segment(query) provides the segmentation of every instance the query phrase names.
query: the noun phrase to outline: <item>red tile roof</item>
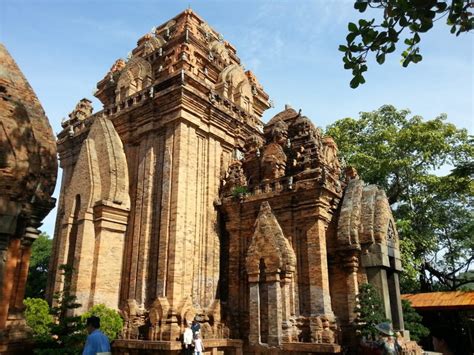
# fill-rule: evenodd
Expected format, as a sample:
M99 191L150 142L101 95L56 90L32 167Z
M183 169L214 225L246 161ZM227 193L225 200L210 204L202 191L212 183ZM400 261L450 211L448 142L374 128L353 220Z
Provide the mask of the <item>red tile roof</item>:
M408 294L403 294L400 298L410 301L413 307L420 310L437 309L474 309L474 291L456 291L452 292L434 292L430 293Z

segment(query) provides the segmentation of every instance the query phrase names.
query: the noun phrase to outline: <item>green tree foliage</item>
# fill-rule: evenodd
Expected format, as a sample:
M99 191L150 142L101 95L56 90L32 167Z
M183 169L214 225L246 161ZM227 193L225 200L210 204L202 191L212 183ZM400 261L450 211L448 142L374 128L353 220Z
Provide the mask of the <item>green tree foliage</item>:
M71 281L73 274L73 269L67 265L61 265L60 269L63 273L64 284L63 291L57 293L54 297L54 302L55 306L50 308L46 301L39 299L25 299L24 303L26 307L25 316L28 325L33 331L35 346L34 353L43 355L60 354L81 354L86 339L85 324L86 319L92 315L100 317L101 321L101 330L112 340L116 338L123 326L123 321L119 314L114 310L108 308L104 305L97 305L81 316L72 316L72 312L76 309L81 306L77 301L75 296L71 294Z
M32 243L32 252L30 260L28 276L25 293L25 297L36 298L44 298L47 280L49 260L50 258L52 247L52 241L47 234L41 233L37 239Z
M460 278L458 273L467 271L474 260L474 235L473 202L474 188L472 162L474 158L474 147L472 137L468 135L466 130L458 129L452 124L445 122L445 115L426 121L418 116L410 117L409 110L397 110L392 106L386 105L373 112L362 112L359 119L343 118L327 128L327 134L333 137L338 145L340 154L347 164L355 167L365 182L379 185L385 189L394 214L399 232L403 266L406 270L402 278L402 291L407 292L430 291L437 289L453 290L473 281L468 278ZM440 176L440 170L448 165L455 167L450 174Z
M409 331L411 340L417 341L417 342L421 340L421 338L427 337L430 333L429 329L422 325L422 318L411 305L410 301L402 300L402 306L404 322L405 329Z
M402 54L401 64L405 67L412 63L419 63L422 59L419 46L421 39L420 35L429 31L437 20L445 18L446 24L451 27L450 31L457 36L461 33L471 31L474 25L474 20L470 10L474 3L469 0L453 0L449 1L429 0L383 0L379 1L361 0L355 0L354 8L363 13L369 8L374 8L383 11L383 18L380 23L374 18L370 20L360 19L358 23L348 23L348 34L346 38L346 44L339 46L339 50L345 53L343 59L345 69L352 70L353 78L349 84L353 89L366 82L363 75L367 68L366 59L369 52L375 53L376 61L380 64L384 63L386 55L395 51L403 32L405 36L404 43L406 47Z
M248 188L245 186L236 186L232 191L232 195L234 198L238 198L242 196L244 196L248 194Z
M357 298L357 305L354 311L357 315L355 322L357 334L369 340L375 340L378 334L378 330L374 327L378 324L387 321L383 307L383 303L374 286L370 284L361 284Z
M50 308L48 304L44 299L34 298L26 298L23 302L26 308L24 313L26 322L28 326L32 329L34 338L41 338L49 335L50 328L54 320L53 317L50 313Z
M120 316L118 312L114 310L109 308L102 304L99 304L92 307L88 312L84 313L81 317L83 324L85 324L87 319L92 316L96 316L100 318L101 330L110 340L116 339L118 335L122 330L123 326L123 320Z
M71 294L71 282L73 270L69 265L61 265L60 268L63 272L64 284L63 291L56 293L54 297L55 306L51 308L50 313L54 317L54 322L50 324L49 331L49 336L37 340L35 344L35 353L43 355L48 354L80 354L84 344L86 336L83 324L80 316L71 316L73 310L82 306L76 300L75 296Z

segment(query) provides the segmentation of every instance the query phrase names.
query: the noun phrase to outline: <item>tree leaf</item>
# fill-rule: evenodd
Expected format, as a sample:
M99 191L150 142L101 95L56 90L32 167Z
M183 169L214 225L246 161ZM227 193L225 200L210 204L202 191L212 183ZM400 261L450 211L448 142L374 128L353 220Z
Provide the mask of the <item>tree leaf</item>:
M385 59L385 53L382 53L378 55L377 54L376 59L377 61L380 65L384 63Z
M340 45L338 49L339 51L346 52L348 49L348 47L344 45Z
M358 32L358 28L356 24L351 22L348 24L348 28L349 32L357 33Z
M367 9L368 3L367 1L363 1L357 0L354 5L354 8L360 11L360 12L364 12Z
M358 78L357 76L353 78L350 82L350 87L354 89L358 87L360 83L359 82Z

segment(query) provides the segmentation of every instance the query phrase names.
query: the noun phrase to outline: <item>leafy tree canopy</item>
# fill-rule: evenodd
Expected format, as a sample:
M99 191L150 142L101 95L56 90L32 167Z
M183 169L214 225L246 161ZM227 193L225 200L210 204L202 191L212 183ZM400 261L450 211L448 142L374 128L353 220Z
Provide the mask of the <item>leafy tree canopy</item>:
M404 42L406 47L402 54L401 64L405 67L412 63L419 63L422 59L419 47L421 39L420 35L429 31L433 26L435 22L444 18L446 23L450 28L451 33L457 36L461 33L471 31L474 26L474 19L470 10L473 6L473 2L469 0L453 0L449 1L429 0L381 0L377 1L363 0L355 0L354 8L363 13L369 8L383 10L383 19L379 24L374 18L370 20L360 19L358 23L348 23L348 32L345 45L340 45L339 50L345 53L343 59L345 69L352 70L353 78L349 84L353 89L366 82L363 75L367 68L366 59L369 52L375 53L376 61L380 64L384 63L386 55L395 51L403 33L405 37Z
M63 274L64 280L64 286L62 291L55 294L54 299L55 306L50 308L49 312L54 321L48 324L48 332L43 336L35 338L35 348L34 353L42 355L51 354L80 354L84 345L86 335L84 327L80 316L71 315L73 311L81 306L76 300L75 296L71 294L71 281L73 270L69 265L61 265L60 268Z
M23 301L25 306L25 319L29 327L32 329L33 335L35 338L40 337L44 337L48 335L50 327L54 320L52 315L50 313L50 309L48 303L44 299L34 298L27 298Z
M326 133L334 138L338 145L340 154L347 164L356 168L364 182L380 185L385 190L395 216L400 237L403 265L406 271L402 278L402 291L407 292L428 291L436 289L456 289L473 280L464 277L460 278L458 273L468 271L474 258L474 221L473 216L474 172L471 163L474 159L474 149L473 138L467 134L466 130L458 129L452 124L445 122L445 114L427 121L418 116L411 116L409 110L398 110L392 106L386 105L373 112L362 112L359 119L348 118L342 119L329 126ZM445 169L447 165L454 167L450 174L440 175L440 169Z
M109 308L102 304L99 304L92 307L88 312L84 313L81 317L84 324L88 318L92 316L96 316L100 318L101 330L110 340L115 340L123 328L123 320L117 311Z
M32 252L30 260L29 269L26 287L25 296L32 298L44 298L47 280L49 260L51 255L52 245L52 241L46 233L41 233L37 239L32 243Z
M81 316L73 315L74 310L81 306L77 301L75 296L71 294L71 279L74 271L69 265L61 265L60 268L62 270L64 279L64 286L62 291L55 294L54 299L55 306L49 307L48 303L42 299L34 298L28 298L24 300L25 308L25 318L28 325L32 329L35 343L35 348L34 353L39 355L62 354L81 354L86 338L85 326L86 319L92 315L100 317L101 323L101 329L111 340L115 339L122 329L123 325L123 321L118 312L101 304L93 306L90 310Z
M406 300L402 300L402 306L404 322L405 329L409 331L411 340L417 341L417 342L421 340L421 338L427 337L430 333L429 329L425 327L422 323L422 316L418 314L414 308L412 307L410 302Z

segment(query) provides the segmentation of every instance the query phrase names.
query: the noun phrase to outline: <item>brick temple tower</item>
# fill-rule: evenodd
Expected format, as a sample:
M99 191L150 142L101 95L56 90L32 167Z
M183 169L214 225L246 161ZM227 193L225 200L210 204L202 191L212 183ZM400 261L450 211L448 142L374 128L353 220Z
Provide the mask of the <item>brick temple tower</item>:
M31 253L31 246L40 233L38 229L42 221L55 205L55 200L52 196L56 181L57 169L56 146L52 129L41 105L32 88L13 59L4 46L0 43L0 350L0 354L24 353L27 346L30 335L22 314L24 307L23 303Z
M51 277L48 290L49 296L61 289L63 282L58 266L69 262L75 270L71 286L84 310L97 303L104 303L110 307L122 309L133 322L145 324L145 313L162 319L161 333L152 336L168 340L179 337L183 319L191 319L197 314L217 320L220 316L220 303L216 301L220 271L220 243L217 215L214 205L219 195L220 180L237 151L236 147L242 147L247 136L259 133L262 129L261 115L269 106L268 97L252 73L244 70L234 48L192 11L187 10L140 39L127 62L119 58L97 87L96 97L104 104L103 110L93 115L90 101L83 99L63 124L64 130L58 135L58 150L63 174L55 235ZM137 332L137 327L130 326L129 333Z
M400 266L397 236L391 212L383 192L373 186L365 186L354 171L346 172L346 180L342 180L336 145L331 138L322 136L309 119L289 107L263 126L261 115L269 106L269 98L253 74L243 68L233 46L189 9L140 38L127 60L118 59L97 86L96 96L103 104L103 109L93 115L90 100L82 99L63 124L63 131L58 134L58 151L63 174L54 241L48 292L50 298L65 285L59 266L67 263L76 270L69 282L84 311L99 302L120 310L125 320L124 332L114 345L117 351L138 353L139 349L177 353L181 348L179 338L190 319L198 321L207 348L216 353L275 353L292 351L298 353L337 353L354 340L353 322L358 284L366 282L374 283L384 297L386 314L398 329L403 329L397 278Z

